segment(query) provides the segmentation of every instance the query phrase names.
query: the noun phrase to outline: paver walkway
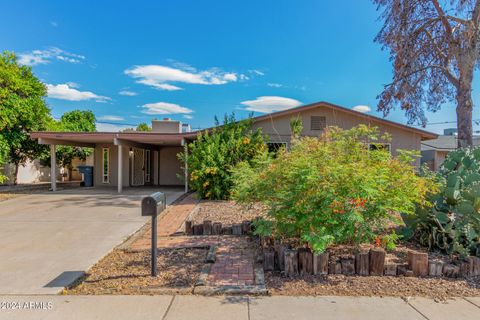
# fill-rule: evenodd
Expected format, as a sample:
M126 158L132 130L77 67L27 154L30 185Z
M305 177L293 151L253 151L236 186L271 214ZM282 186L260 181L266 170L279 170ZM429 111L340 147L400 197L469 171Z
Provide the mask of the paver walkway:
M247 237L233 236L231 238L218 242L217 254L215 263L211 267L209 276L207 278L207 285L216 287L223 286L237 286L254 285L254 266L255 258L254 251L250 242Z
M158 240L157 244L158 248L170 248L216 246L216 260L212 265L208 276L206 280L206 285L211 287L234 286L250 286L255 284L254 264L255 260L255 256L250 237L240 236L171 236L179 231L185 221L198 202L193 195L189 195L178 203L171 206L166 210L158 220ZM129 248L132 251L149 249L151 244L151 228L131 244Z

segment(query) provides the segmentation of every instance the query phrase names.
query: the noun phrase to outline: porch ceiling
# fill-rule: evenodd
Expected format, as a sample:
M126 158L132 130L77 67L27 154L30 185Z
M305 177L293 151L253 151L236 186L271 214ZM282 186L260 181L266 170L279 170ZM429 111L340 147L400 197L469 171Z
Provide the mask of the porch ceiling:
M121 132L117 133L107 132L94 132L90 133L84 132L32 132L30 135L32 139L37 139L39 144L56 145L66 145L84 147L95 147L96 144L103 144L142 145L165 146L181 146L183 139L187 138L187 135L183 134L154 133L150 132Z

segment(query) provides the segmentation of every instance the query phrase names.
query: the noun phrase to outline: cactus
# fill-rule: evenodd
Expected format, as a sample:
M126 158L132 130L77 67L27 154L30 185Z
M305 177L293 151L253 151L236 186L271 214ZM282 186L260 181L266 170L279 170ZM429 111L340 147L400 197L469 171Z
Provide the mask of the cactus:
M438 179L442 185L439 193L431 196L432 208L417 207L415 218L406 218L407 232L415 236L420 243L432 250L437 250L445 253L465 255L474 254L480 246L480 148L471 149L467 148L450 152L437 175Z

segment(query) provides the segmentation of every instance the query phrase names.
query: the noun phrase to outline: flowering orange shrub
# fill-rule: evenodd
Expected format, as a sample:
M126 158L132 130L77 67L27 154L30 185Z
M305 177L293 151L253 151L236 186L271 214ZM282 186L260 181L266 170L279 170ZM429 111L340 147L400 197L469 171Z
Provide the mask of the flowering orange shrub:
M375 242L379 245L386 241L389 245L398 238L395 234L380 238L384 233L387 227L400 222L398 212L409 214L414 213L416 204L426 205L426 193L434 187L433 181L417 175L412 164L416 156L411 152L399 151L399 156L394 158L389 151L382 148L367 148L368 144L384 142L389 138L379 134L376 128L360 126L349 130L330 128L319 138L306 137L294 139L290 150L281 150L274 159L258 159L256 167L246 162L239 164L234 171L234 198L243 203L261 202L269 208L268 218L257 223L257 233L282 237L296 237L306 242L317 252L323 251L330 244Z

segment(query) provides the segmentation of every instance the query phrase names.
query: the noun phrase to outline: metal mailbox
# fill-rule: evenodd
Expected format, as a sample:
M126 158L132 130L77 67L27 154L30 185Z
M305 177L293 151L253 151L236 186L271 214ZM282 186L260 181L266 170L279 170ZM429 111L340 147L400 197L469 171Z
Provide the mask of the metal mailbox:
M141 212L142 216L152 216L151 228L152 226L151 237L151 276L157 276L157 262L156 264L157 256L157 217L166 207L166 195L161 192L156 192L142 199L141 208Z
M164 193L160 192L156 192L142 199L142 216L152 216L157 215L165 209L166 205L166 196Z

